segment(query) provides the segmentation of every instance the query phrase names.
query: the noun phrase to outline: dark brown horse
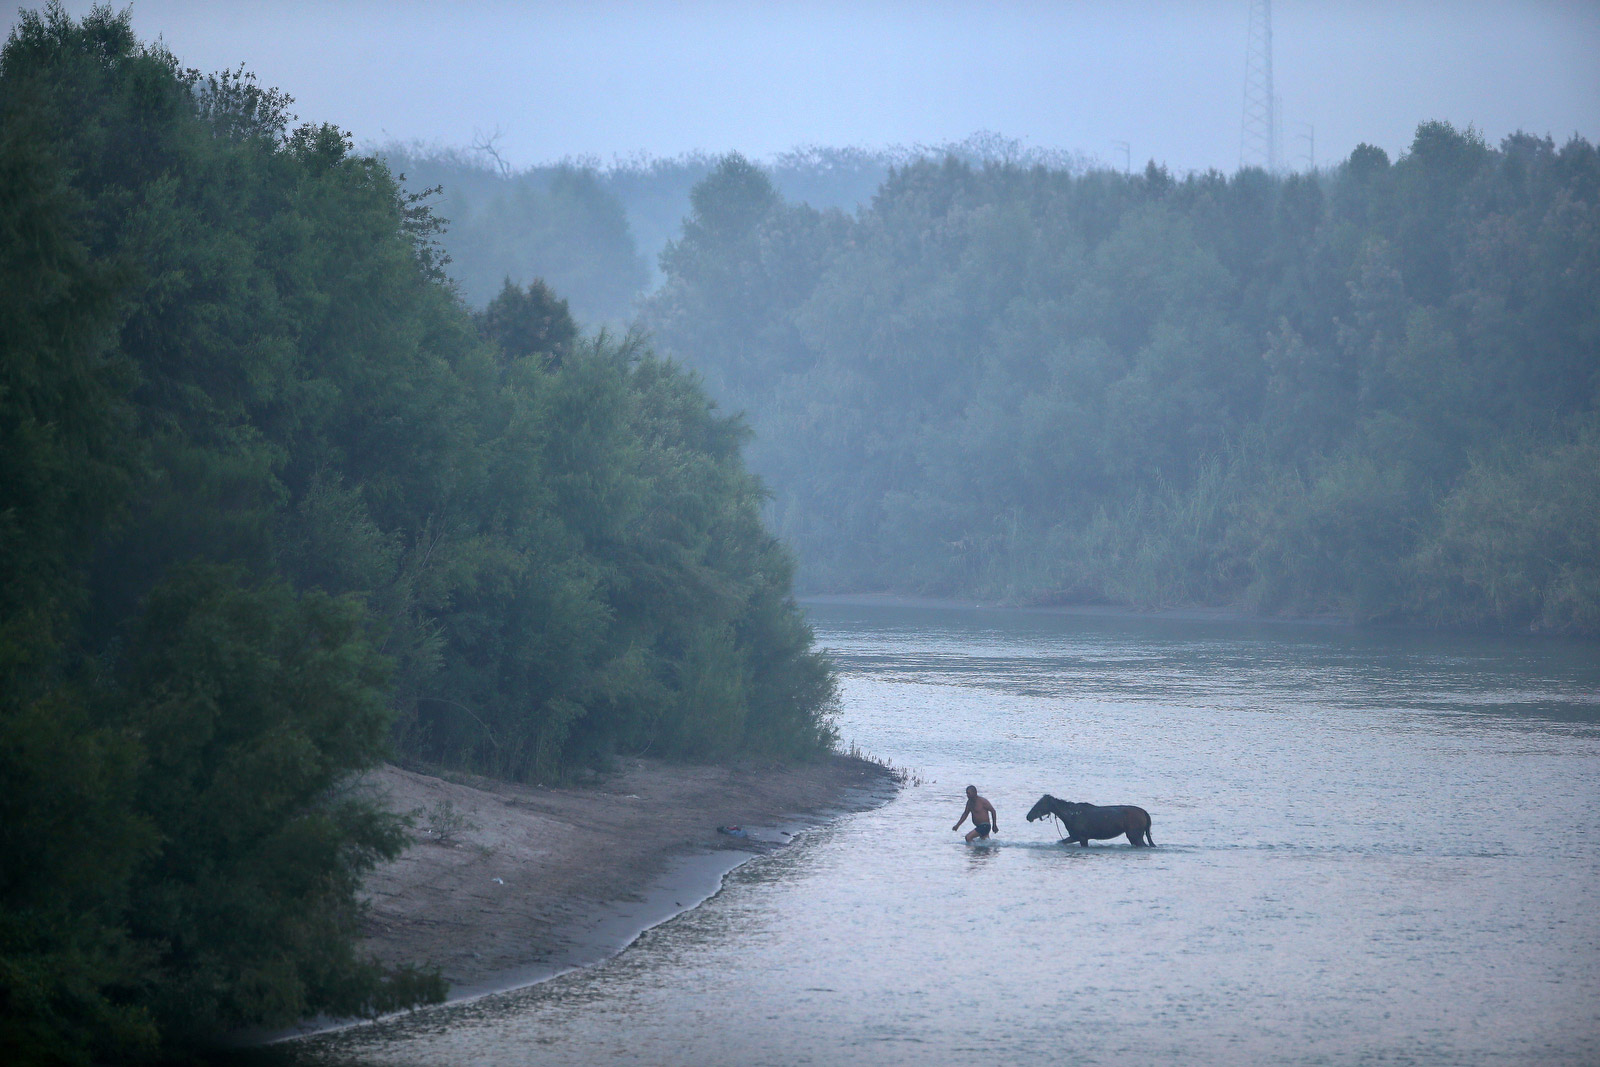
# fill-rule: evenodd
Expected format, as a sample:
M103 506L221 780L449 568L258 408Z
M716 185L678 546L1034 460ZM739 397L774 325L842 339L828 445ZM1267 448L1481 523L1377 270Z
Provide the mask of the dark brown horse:
M1066 802L1045 793L1027 814L1027 822L1048 816L1057 817L1066 829L1068 842L1076 842L1086 847L1090 839L1109 839L1125 834L1129 842L1136 847L1146 845L1155 846L1150 834L1151 816L1142 808L1128 805L1100 806L1079 802Z

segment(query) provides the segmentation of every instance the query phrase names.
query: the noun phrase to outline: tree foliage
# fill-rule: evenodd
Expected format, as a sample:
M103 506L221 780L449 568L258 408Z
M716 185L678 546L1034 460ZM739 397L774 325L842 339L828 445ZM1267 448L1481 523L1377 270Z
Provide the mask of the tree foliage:
M393 751L495 773L548 780L622 752L809 756L831 745L832 678L790 596L791 560L761 525L762 489L740 460L747 430L718 411L692 376L630 338L582 337L565 301L542 283L507 284L482 313L469 311L445 276L440 223L377 159L360 155L334 126L293 126L286 98L236 71L205 78L132 35L128 17L100 7L78 22L54 6L24 15L0 56L0 732L0 1042L14 1062L125 1062L208 1041L235 1027L388 1010L441 996L437 975L382 968L356 951L361 875L404 845L403 826L359 786L360 774Z
M593 166L571 163L514 172L500 160L491 141L480 144L478 152L386 145L380 155L411 191L426 195L430 206L450 224L439 240L450 261L447 268L469 303L480 308L498 295L508 280L522 287L543 280L570 300L575 315L587 325L624 324L631 318L633 301L650 280L649 264L640 254L625 206L601 174Z
M679 234L696 186L720 168L722 159L700 151L669 157L633 156L602 165L597 159L577 159L516 169L498 153L495 137L480 137L467 149L387 144L378 151L411 191L425 196L452 224L440 243L450 256L448 270L471 305L481 306L496 296L506 278L521 286L541 277L570 299L574 315L585 324L618 326L632 320L640 299L663 280L657 257ZM785 198L821 210L851 211L869 202L892 168L919 160L951 157L980 165L988 162L1082 168L1082 156L1029 147L991 133L977 133L958 143L874 148L805 145L748 168L760 171Z
M700 370L725 406L746 412L757 435L750 461L773 488L770 518L803 560L802 584L813 590L879 589L1042 602L1097 600L1151 605L1196 603L1465 625L1595 632L1590 535L1596 466L1584 466L1600 415L1600 159L1592 145L1517 134L1494 149L1473 131L1428 121L1398 161L1365 144L1335 169L1312 175L1115 173L994 161L916 159L892 170L870 205L850 216L789 204L730 157L702 182L643 319L665 350Z

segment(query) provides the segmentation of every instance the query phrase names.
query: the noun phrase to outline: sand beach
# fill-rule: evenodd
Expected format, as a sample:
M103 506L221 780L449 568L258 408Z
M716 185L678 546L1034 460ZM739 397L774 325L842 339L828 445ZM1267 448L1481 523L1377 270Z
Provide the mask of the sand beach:
M579 785L554 788L384 766L364 783L384 796L391 810L412 815L415 842L403 855L371 872L364 890L369 907L363 948L387 963L437 967L450 983L452 1000L517 987L612 956L644 930L714 895L725 873L753 856L782 847L812 825L884 802L897 787L886 769L867 761L837 754L812 763L699 765L633 758ZM719 832L719 827L739 827L743 836Z

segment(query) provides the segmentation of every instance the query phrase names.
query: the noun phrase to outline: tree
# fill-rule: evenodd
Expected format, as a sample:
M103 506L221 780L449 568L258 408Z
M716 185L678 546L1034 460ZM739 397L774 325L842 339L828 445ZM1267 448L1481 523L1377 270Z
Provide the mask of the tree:
M497 346L508 359L540 355L552 365L559 365L576 340L578 329L568 310L568 301L558 298L542 279L537 279L524 289L507 280L500 294L490 302L479 319L479 329L484 338Z
M1504 439L1545 438L1553 421L1589 414L1596 404L1599 154L1585 142L1515 136L1495 150L1472 130L1427 122L1398 162L1367 144L1331 172L1278 178L1259 170L1174 177L1153 165L1140 175L926 158L895 168L857 216L811 224L737 161L705 180L645 313L662 348L702 372L719 400L746 413L756 434L751 461L772 487L771 521L799 550L801 585L812 590L888 589L964 596L1226 603L1393 618L1446 618L1447 587L1468 616L1502 625L1519 612L1467 610L1468 588L1434 578L1422 598L1411 561L1439 530L1443 506L1481 451ZM1572 545L1558 540L1561 564L1581 573Z

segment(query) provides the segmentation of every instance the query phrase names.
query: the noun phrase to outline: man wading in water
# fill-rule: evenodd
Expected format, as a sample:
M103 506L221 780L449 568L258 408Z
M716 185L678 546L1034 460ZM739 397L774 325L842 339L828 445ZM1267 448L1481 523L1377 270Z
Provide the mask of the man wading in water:
M966 788L967 801L965 809L952 830L957 830L970 814L973 821L973 828L965 837L965 842L970 843L976 838L987 839L991 832L998 833L998 823L996 810L988 800L978 795L976 787L969 784Z

